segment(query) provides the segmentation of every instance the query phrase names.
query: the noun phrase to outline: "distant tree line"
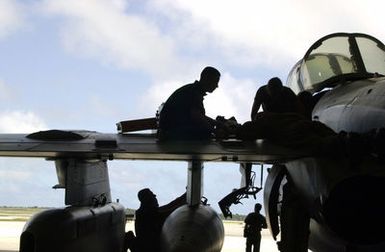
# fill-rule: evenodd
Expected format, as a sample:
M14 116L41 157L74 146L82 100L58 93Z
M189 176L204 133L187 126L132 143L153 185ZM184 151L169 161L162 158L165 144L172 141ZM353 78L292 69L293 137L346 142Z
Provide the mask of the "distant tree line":
M229 218L225 219L223 215L224 214L219 214L219 215L222 220L226 220L239 221L244 221L244 220L246 216L245 215L235 214L232 215L232 218Z
M135 216L135 209L126 208L125 212L127 220L134 220ZM244 215L237 214L233 214L232 217L233 218L228 218L227 220L238 221L244 221L244 220L246 216ZM224 217L223 214L219 214L219 215L222 220L226 220Z

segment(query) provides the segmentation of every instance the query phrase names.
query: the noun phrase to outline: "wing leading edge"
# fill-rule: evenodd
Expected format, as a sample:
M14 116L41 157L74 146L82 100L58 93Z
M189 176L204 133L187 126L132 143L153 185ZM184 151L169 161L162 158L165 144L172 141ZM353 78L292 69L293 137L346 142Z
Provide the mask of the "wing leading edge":
M282 162L311 155L305 150L291 149L272 144L267 141L262 140L252 141L243 141L234 139L220 140L196 141L175 141L159 142L154 134L118 134L100 133L92 131L73 131L51 130L49 131L43 131L30 134L0 134L0 156L5 157L36 157L57 159L55 158L110 159L151 160L191 160L214 161L223 162L227 161L238 162L256 162L273 163Z

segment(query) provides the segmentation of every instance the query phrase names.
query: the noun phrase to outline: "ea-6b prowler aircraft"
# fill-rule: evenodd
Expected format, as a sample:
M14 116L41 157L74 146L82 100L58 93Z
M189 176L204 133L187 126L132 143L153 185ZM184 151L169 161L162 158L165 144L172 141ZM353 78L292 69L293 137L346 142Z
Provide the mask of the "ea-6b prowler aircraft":
M280 232L279 249L286 252L303 252L309 248L313 251L326 251L330 252L353 251L377 252L385 250L385 173L383 149L379 149L377 155L357 153L348 157L306 157L288 161L281 165L274 165L265 183L265 208L269 226L275 239ZM323 37L313 44L302 59L293 68L288 77L287 84L298 93L302 91L311 92L314 106L311 113L312 119L322 122L337 132L355 132L361 134L369 134L385 127L385 48L383 43L369 35L354 33L337 33ZM383 137L372 143L383 146ZM362 146L368 145L362 141Z
M106 134L88 131L49 130L30 134L0 134L0 157L29 157L44 158L55 164L59 182L56 188L65 188L65 208L47 210L32 217L24 228L20 241L20 252L72 251L121 252L124 248L125 219L123 205L111 202L107 163L115 159L146 160L182 160L188 162L187 202L168 217L162 231L162 247L164 251L212 252L221 250L224 237L223 225L215 211L201 201L203 190L203 162L237 162L250 176L250 163L265 163L274 164L265 183L265 208L269 227L275 240L280 233L279 248L285 252L320 251L385 251L385 188L385 174L383 155L375 155L370 152L358 153L354 156L324 156L307 150L283 147L261 139L248 141L235 139L199 141L157 141L155 134L137 133ZM288 78L288 84L297 92L305 90L311 92L315 105L312 111L312 119L322 122L337 132L341 131L363 133L385 127L385 47L380 41L368 35L358 34L337 33L322 38L309 49L304 58L295 65ZM246 175L246 188L252 186L249 182L250 177ZM226 211L229 206L226 202L220 206Z

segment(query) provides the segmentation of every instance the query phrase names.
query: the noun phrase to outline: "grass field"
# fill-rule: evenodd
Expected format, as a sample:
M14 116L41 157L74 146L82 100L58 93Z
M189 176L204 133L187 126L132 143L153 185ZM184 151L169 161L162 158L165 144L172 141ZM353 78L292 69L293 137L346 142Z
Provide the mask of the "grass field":
M26 221L34 214L44 210L48 208L27 207L0 207L0 221Z

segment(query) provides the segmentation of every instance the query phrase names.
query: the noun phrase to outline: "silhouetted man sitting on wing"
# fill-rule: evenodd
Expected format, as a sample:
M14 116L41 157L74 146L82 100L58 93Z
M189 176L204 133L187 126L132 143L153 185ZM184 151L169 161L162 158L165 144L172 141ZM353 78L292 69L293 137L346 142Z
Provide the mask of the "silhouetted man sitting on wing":
M220 72L214 68L209 66L204 68L201 73L199 81L186 85L178 89L168 98L160 112L159 125L159 139L162 140L174 139L181 140L196 140L209 139L214 131L215 127L218 123L217 121L205 115L205 109L203 103L203 99L207 92L211 93L218 87L218 83L220 79Z

